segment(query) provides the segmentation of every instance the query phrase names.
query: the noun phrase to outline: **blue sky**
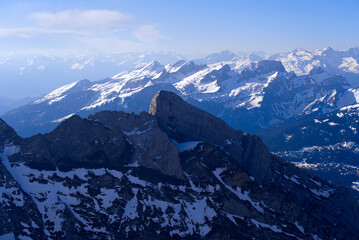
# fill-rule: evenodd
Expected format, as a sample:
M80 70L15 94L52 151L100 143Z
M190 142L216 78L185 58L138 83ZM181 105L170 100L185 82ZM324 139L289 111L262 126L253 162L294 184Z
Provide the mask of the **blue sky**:
M359 46L359 16L359 1L355 0L332 1L312 0L224 0L220 1L184 0L104 0L100 1L86 0L18 1L2 1L0 11L0 52L15 51L37 51L50 50L56 53L61 53L69 51L108 51L115 52L164 50L173 51L184 54L204 54L227 49L234 51L250 51L261 50L271 53L286 51L296 48L303 48L314 49L330 46L336 49L345 49L351 47Z

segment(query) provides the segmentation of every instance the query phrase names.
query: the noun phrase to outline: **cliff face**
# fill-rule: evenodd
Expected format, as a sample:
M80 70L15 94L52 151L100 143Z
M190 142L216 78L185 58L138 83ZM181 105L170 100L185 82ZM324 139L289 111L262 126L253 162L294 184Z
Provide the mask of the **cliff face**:
M149 168L157 169L166 174L179 177L183 177L183 173L180 162L176 146L158 126L157 118L145 112L141 112L137 115L131 113L103 111L89 116L89 119L103 123L109 128L125 136L127 140L133 147L134 151L129 162L132 164L137 164Z
M121 238L142 239L159 239L180 238L211 239L355 239L359 237L358 203L347 188L336 187L299 169L268 152L259 137L234 130L221 120L190 105L173 93L161 91L152 100L149 113L141 112L137 114L105 111L94 114L85 119L75 116L65 121L51 133L21 139L5 122L0 121L1 178L0 183L0 236L29 237L35 239L117 239Z
M273 157L262 142L258 136L243 133L230 127L222 120L185 102L185 101L175 94L170 92L161 91L154 96L151 103L149 113L157 117L159 125L167 135L179 142L192 141L203 141L207 142L213 146L218 147L225 152L236 158L242 167L258 180L264 180L269 181L272 177L271 162Z

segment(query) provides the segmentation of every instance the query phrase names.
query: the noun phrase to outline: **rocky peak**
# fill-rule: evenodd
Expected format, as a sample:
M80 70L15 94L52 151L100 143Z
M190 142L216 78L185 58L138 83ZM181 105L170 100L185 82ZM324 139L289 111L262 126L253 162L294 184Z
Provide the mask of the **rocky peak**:
M189 74L194 73L201 70L206 68L208 66L204 64L197 64L192 61L189 61L185 63L178 69L178 72L184 75L188 75Z
M314 75L319 74L324 72L324 70L320 67L314 67L309 73L309 75Z
M173 67L174 68L179 67L186 63L186 60L180 60L178 61L173 64L171 64L167 65L171 68Z
M157 119L153 116L143 111L138 114L130 113L107 111L103 111L89 116L89 119L101 122L115 131L123 133L134 148L134 152L129 163L158 170L165 174L182 178L183 174L176 146L158 126Z
M240 79L244 79L253 78L260 75L265 74L267 74L273 72L286 72L286 71L282 63L283 62L272 60L264 60L254 63L252 63L247 67L240 72Z
M257 136L245 134L228 126L224 121L212 115L189 104L177 95L171 92L161 91L156 94L152 100L149 113L157 117L159 126L163 131L167 133L170 138L174 139L178 142L197 141L205 141L213 146L221 149L235 157L244 168L251 174L257 178L262 180L266 180L270 179L272 174L270 164L272 160L272 156L268 151L262 142Z
M158 71L162 71L164 68L164 66L160 63L157 61L153 61L147 64L143 67L143 70L149 70Z
M332 48L330 46L328 47L323 49L322 55L323 54L324 56L335 53L337 52Z
M119 112L103 111L83 119L76 115L62 122L56 129L49 133L44 135L39 134L29 138L23 139L20 144L22 153L28 153L23 155L19 154L11 159L18 162L25 161L28 166L41 170L54 170L57 168L63 171L69 171L76 168L98 168L121 169L126 166L132 165L155 169L164 174L181 178L183 174L177 149L175 143L171 141L165 133L159 128L155 117L145 112L140 112L139 114Z
M200 141L204 139L210 139L219 143L222 144L219 139L223 140L229 135L235 131L228 126L223 120L219 119L204 111L192 106L184 101L184 100L174 93L165 91L159 91L152 99L149 113L157 117L160 127L166 130L169 136L179 142L192 141ZM212 124L218 128L211 127ZM196 119L198 121L192 121Z
M213 80L217 81L217 83L220 87L222 84L222 83L226 82L226 80L230 79L233 74L236 74L237 77L237 72L232 71L229 65L228 64L224 64L220 69L211 71L211 72L206 75L201 81L201 83L209 83L215 81Z
M71 93L83 91L92 86L94 83L87 79L83 79L83 80L78 81L74 86L64 93L69 94ZM110 79L104 79L108 81Z
M147 77L152 77L164 71L165 71L165 67L157 61L151 61L153 62L145 63L140 63L133 69L129 71L122 72L114 76L113 75L113 79L126 79L128 80Z
M21 151L25 153L38 153L36 154L29 154L25 157L27 163L31 166L40 169L54 169L59 168L60 170L67 171L76 168L99 168L104 167L113 168L119 168L127 162L131 154L131 147L123 135L108 128L101 123L80 118L76 115L61 123L54 131L44 135L39 134L24 140L21 145Z
M16 141L19 138L17 134L13 128L8 125L7 124L7 123L0 118L0 151L2 147L3 146L9 144L12 142Z

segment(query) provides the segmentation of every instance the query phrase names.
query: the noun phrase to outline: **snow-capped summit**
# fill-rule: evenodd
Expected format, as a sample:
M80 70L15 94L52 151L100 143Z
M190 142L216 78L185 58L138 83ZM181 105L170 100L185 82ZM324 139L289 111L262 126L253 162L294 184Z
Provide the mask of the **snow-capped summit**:
M153 61L149 63L141 63L136 66L133 70L120 73L114 76L113 75L113 79L125 80L136 79L144 77L158 77L165 68L164 66L157 61Z
M75 54L63 56L39 55L16 55L0 57L0 69L3 77L8 82L0 88L0 96L26 96L41 95L54 89L81 79L87 79L95 81L116 75L120 72L127 71L142 63L147 64L153 61L158 61L165 65L173 63L187 58L176 53L162 51L156 52L138 53L134 52L124 53L97 53ZM18 87L21 84L22 88Z
M338 51L330 47L322 49L312 50L297 49L287 53L277 54L268 58L281 61L287 71L294 71L298 75L303 75L308 74L312 69L316 67L320 67L331 74L340 74L346 77L347 81L354 87L358 86L359 63L358 65L359 57L359 52L357 48L353 48L346 50L342 50Z
M166 71L171 74L172 73L176 73L181 74L184 76L189 75L208 67L207 65L203 64L196 64L195 62L191 61L186 61L182 60L175 63L176 64L167 65L166 67Z
M280 61L266 60L260 60L262 61L252 63L240 72L240 79L244 78L245 79L250 77L252 78L263 74L267 74L273 72L285 72L285 70L281 62Z

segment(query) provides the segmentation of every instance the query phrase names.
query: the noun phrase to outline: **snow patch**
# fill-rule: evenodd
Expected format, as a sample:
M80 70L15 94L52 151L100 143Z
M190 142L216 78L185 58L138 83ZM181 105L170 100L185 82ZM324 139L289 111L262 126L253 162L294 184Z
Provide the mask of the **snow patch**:
M260 228L265 228L269 229L274 232L276 233L280 233L283 231L277 227L279 226L274 225L270 225L263 223L257 221L253 219L251 219L251 221L257 228L262 229Z
M294 223L295 225L298 229L298 230L304 234L305 234L304 228L300 225L299 224L297 221Z
M322 197L329 198L331 194L336 190L334 189L330 189L326 190L320 189L319 190L315 189L309 189L312 193L319 197Z
M179 153L186 151L190 151L194 149L199 143L202 143L202 141L192 141L180 143L177 143L175 140L171 139L176 145L177 148Z
M47 95L43 98L37 100L32 103L34 104L39 104L46 101L54 99L59 97L64 93L75 86L78 83L76 82L69 84L61 87L55 90Z
M243 194L240 187L235 188L237 189L235 190L224 182L220 176L221 173L227 170L227 168L217 168L213 173L220 182L229 190L236 195L239 199L250 202L250 203L258 212L263 213L264 213L264 211L262 207L260 207L260 203L252 201L252 200L249 196L250 191L244 191L244 193Z
M138 217L137 209L138 205L138 201L137 197L138 189L136 188L133 189L134 197L128 201L125 207L125 210L122 218L122 222L123 222L128 219L130 219L132 220Z

